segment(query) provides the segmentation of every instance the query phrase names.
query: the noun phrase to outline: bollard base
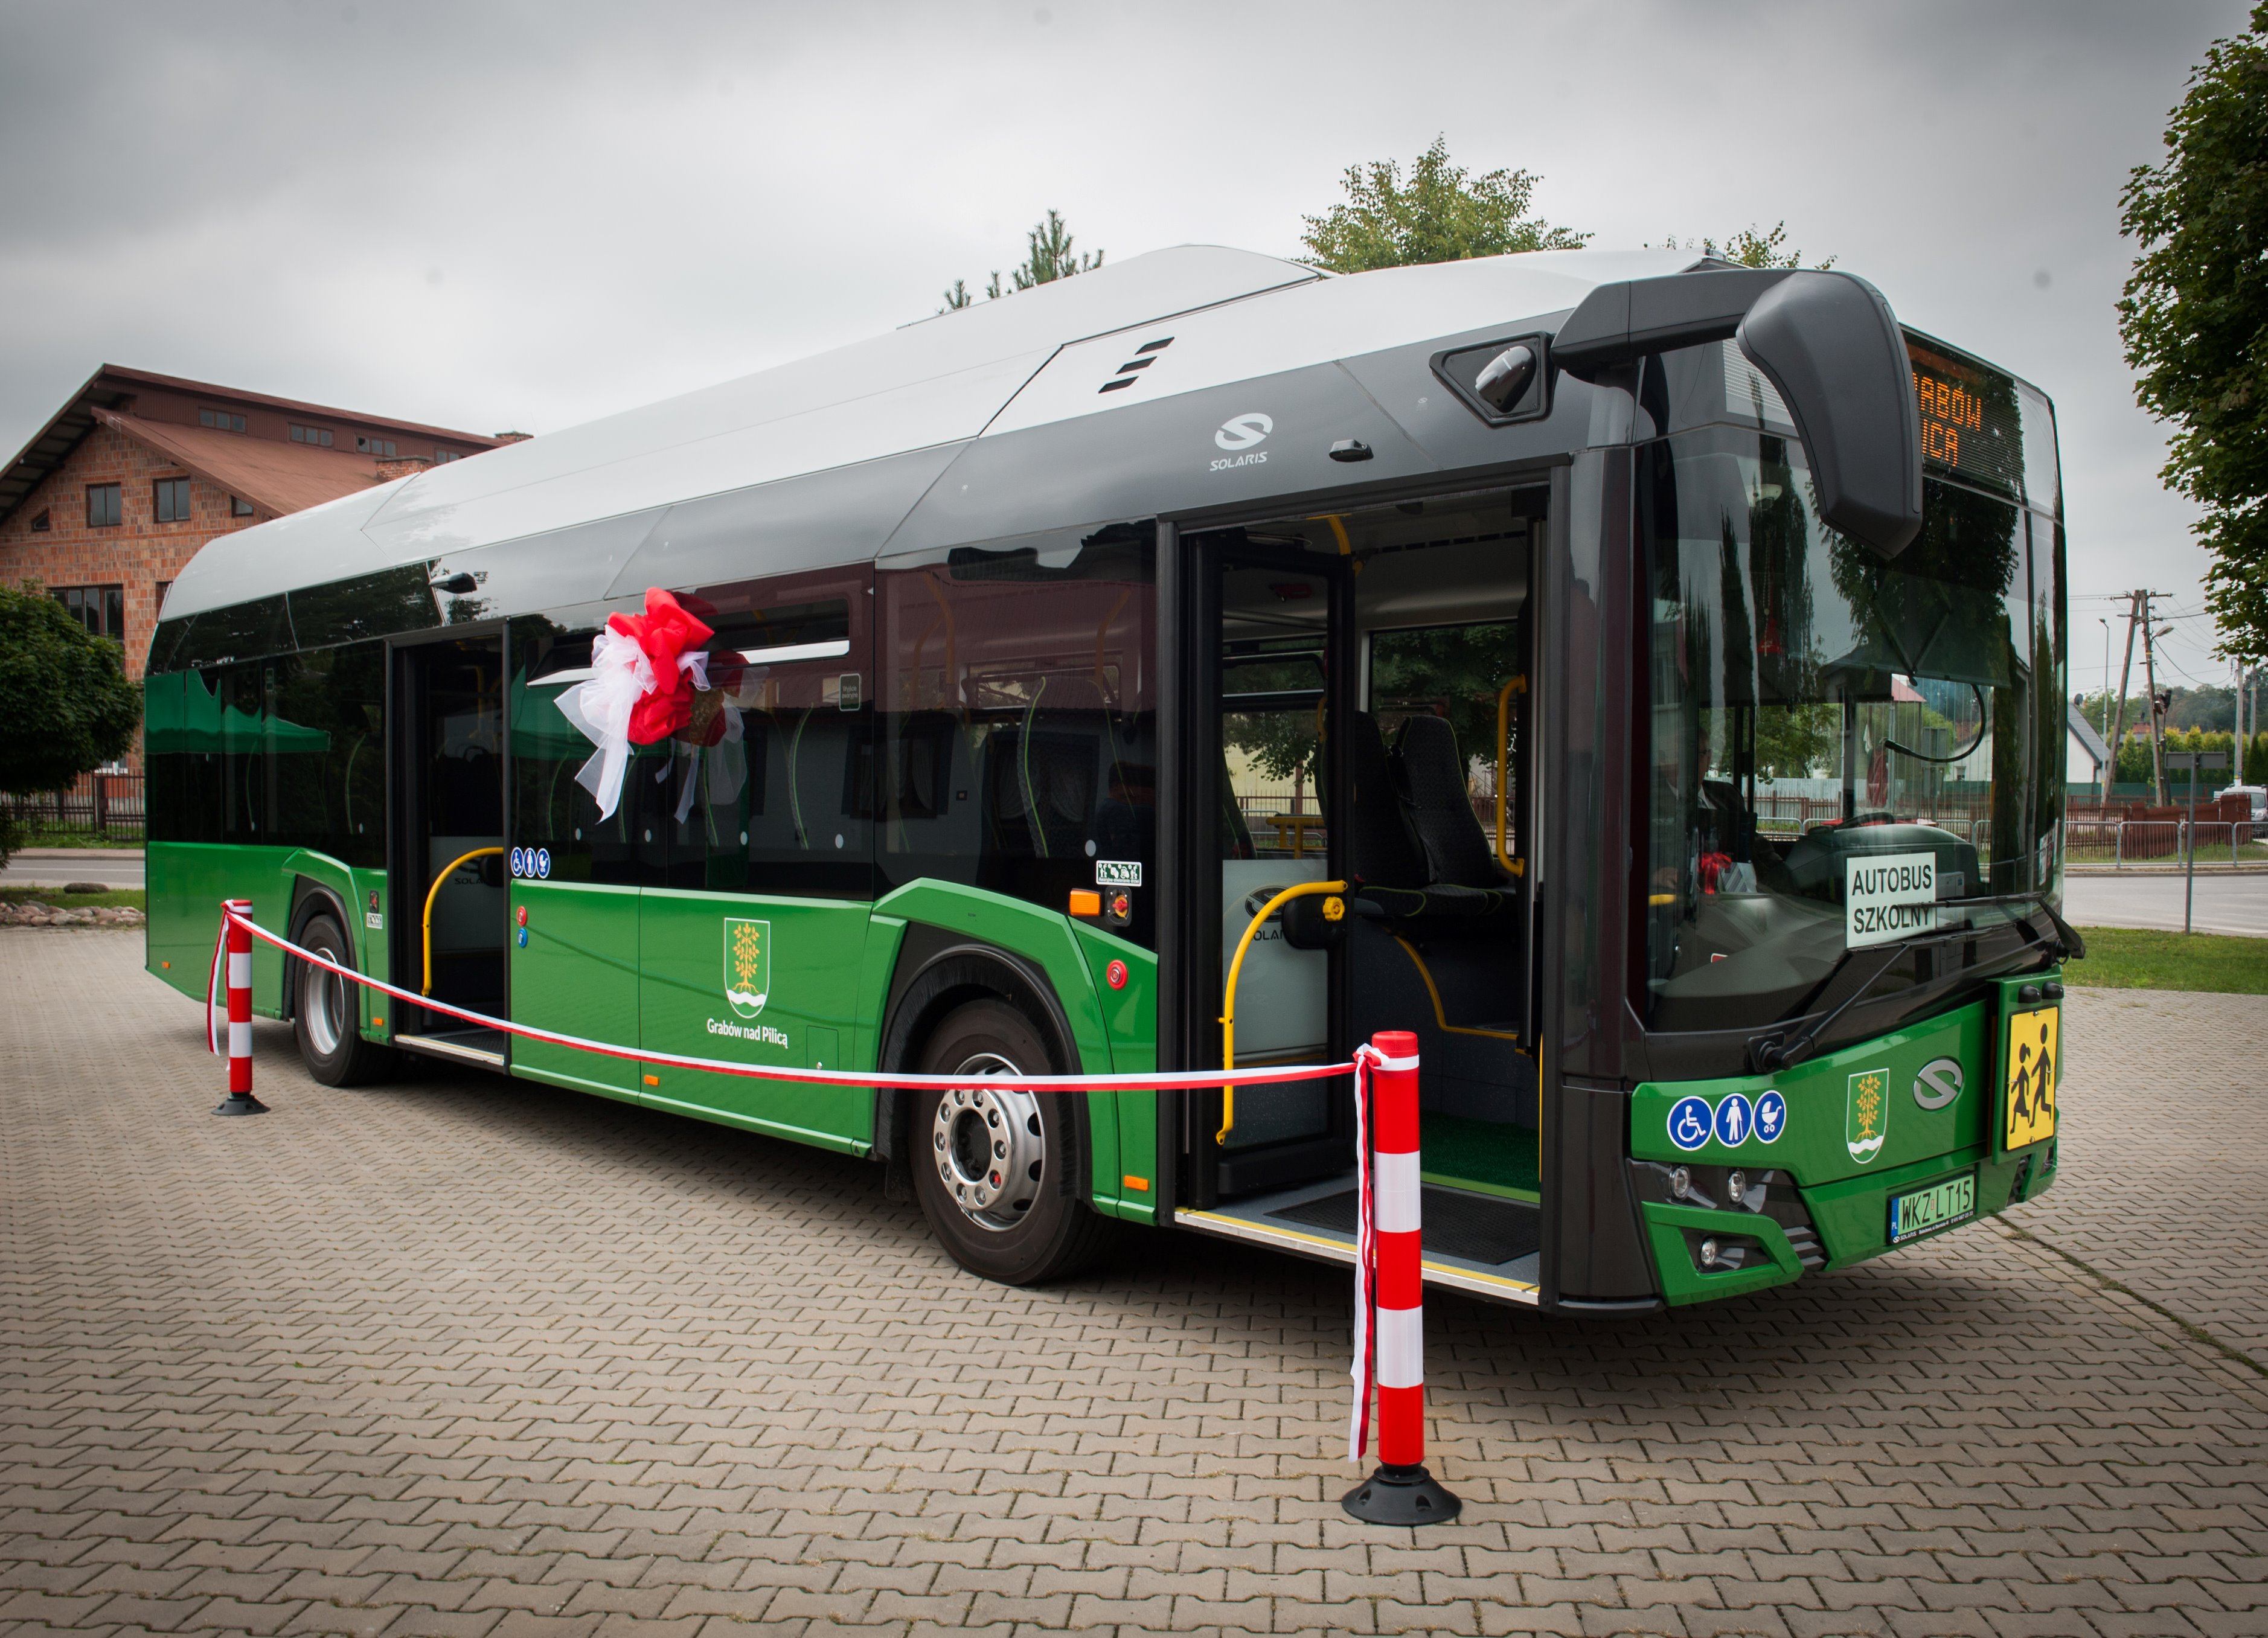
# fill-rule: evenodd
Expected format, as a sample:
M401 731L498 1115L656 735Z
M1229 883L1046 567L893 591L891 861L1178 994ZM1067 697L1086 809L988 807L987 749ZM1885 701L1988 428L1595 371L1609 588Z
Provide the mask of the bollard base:
M1375 1524L1410 1526L1454 1520L1461 1511L1462 1501L1432 1479L1423 1465L1407 1466L1381 1465L1373 1475L1342 1498L1343 1509L1357 1520Z
M239 1116L269 1113L269 1107L261 1102L249 1092L231 1094L211 1112L217 1116Z

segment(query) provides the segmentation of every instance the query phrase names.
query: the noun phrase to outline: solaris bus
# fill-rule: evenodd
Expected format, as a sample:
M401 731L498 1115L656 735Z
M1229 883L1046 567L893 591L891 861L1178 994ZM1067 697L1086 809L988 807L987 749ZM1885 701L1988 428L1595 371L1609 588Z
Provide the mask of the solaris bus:
M1903 327L1875 288L1844 272L1744 268L1679 253L1535 253L1344 276L1227 248L1181 247L917 323L872 341L429 471L210 542L171 587L148 668L150 970L199 994L222 898L249 899L262 925L424 998L659 1054L967 1077L963 1094L772 1083L527 1041L369 991L261 945L254 960L257 1010L291 1022L314 1078L343 1087L424 1054L871 1158L968 1270L1018 1284L1059 1277L1092 1255L1114 1219L1351 1259L1355 1154L1349 1083L1035 1096L1018 1076L1331 1062L1381 1028L1421 1039L1426 1278L1554 1311L1634 1312L1804 1280L2038 1195L2056 1177L2061 963L2080 951L2060 914L2066 591L2056 444L2049 400L1971 352ZM714 630L690 723L635 754L611 814L576 779L593 747L558 704L592 671L594 633L662 587Z

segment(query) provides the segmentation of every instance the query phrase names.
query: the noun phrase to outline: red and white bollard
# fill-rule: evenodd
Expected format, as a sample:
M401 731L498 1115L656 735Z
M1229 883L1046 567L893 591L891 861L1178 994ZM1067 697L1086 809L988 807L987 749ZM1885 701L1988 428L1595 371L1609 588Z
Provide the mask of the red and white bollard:
M1372 1230L1358 1257L1370 1263L1359 1284L1368 1322L1359 1330L1375 1358L1380 1465L1371 1477L1343 1497L1343 1508L1357 1520L1409 1526L1452 1519L1461 1511L1461 1501L1433 1480L1424 1465L1425 1444L1418 1039L1411 1032L1382 1032L1373 1035L1368 1120L1359 1120L1358 1131L1368 1129L1370 1152L1357 1157L1371 1172Z
M253 1095L252 1022L252 937L249 930L236 916L249 916L253 907L250 900L231 900L225 937L228 1096L212 1113L224 1116L248 1115L269 1112Z

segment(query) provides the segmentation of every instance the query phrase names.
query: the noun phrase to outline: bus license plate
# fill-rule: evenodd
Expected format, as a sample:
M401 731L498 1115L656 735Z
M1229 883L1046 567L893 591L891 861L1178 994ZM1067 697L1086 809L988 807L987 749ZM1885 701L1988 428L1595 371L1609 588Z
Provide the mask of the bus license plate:
M1894 1198L1889 1204L1889 1241L1896 1245L1970 1218L1975 1211L1976 1177L1972 1172Z

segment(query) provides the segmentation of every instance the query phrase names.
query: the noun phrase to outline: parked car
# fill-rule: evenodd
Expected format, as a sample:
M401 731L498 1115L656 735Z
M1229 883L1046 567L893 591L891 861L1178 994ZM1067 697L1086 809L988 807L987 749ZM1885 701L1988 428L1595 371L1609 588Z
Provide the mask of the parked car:
M2219 793L2222 798L2236 796L2244 796L2250 801L2251 819L2257 823L2268 821L2268 787L2255 785L2230 785Z

